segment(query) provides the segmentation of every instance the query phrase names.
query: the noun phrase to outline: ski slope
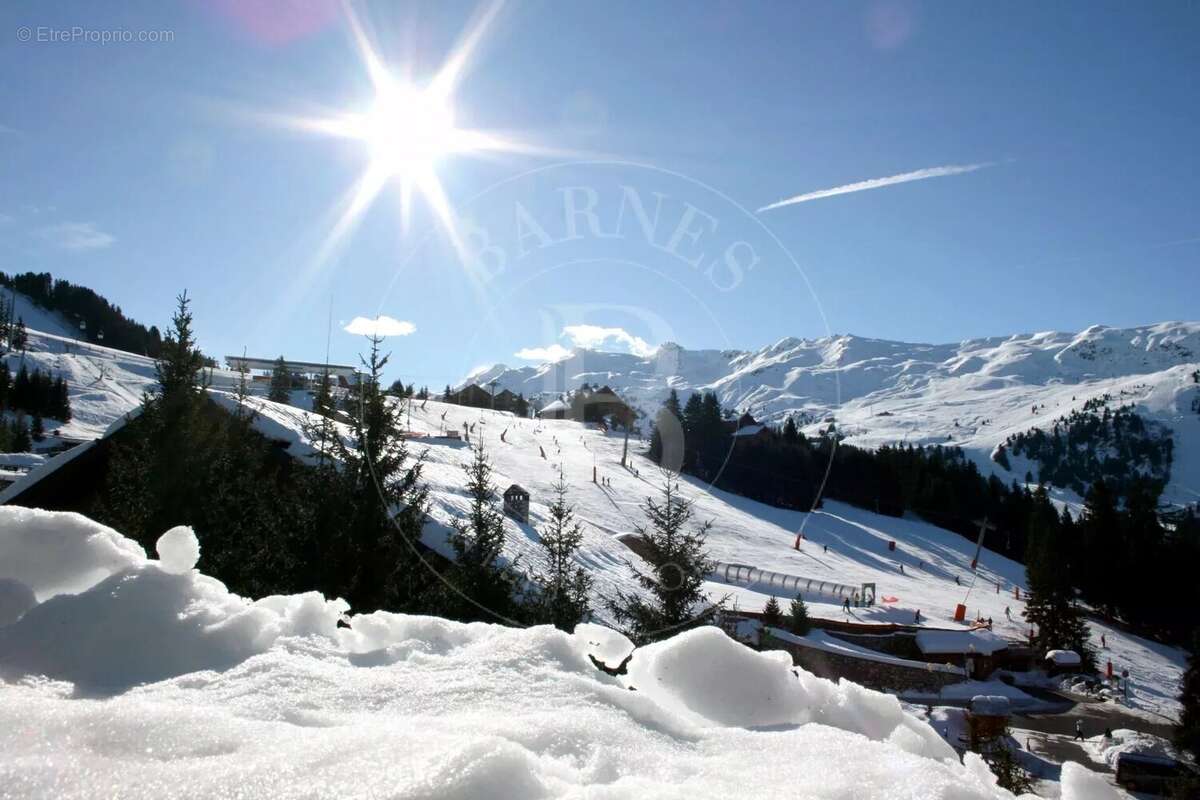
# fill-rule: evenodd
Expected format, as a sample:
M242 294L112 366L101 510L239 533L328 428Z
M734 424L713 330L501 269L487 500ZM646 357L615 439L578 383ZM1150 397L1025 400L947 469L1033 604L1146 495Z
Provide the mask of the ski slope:
M976 574L970 568L975 543L916 518L890 518L830 500L812 514L779 509L713 489L684 476L683 493L693 504L695 522L712 521L708 544L713 559L842 584L876 583L877 606L843 611L842 598L814 591L802 592L812 615L825 618L912 624L919 609L925 626L967 629L952 620L957 603L966 604L969 618L991 618L996 633L1013 640L1024 640L1028 629L1021 617L1025 600L1013 598L1014 587L1025 597L1024 566L985 548ZM597 606L616 589L632 590L630 564L639 560L619 539L645 523L639 506L656 494L663 477L635 440L630 443L631 469L620 467L624 436L574 422L519 419L508 413L450 405L431 400L411 404L412 449L425 455L424 477L430 486L433 524L426 528L425 543L449 554L445 538L449 521L463 513L469 501L462 489L462 469L471 456L471 447L483 443L495 467L494 480L501 492L514 482L531 492L529 525L506 519L509 536L506 554L528 572L536 573L543 563L536 530L545 523L559 469L570 485L570 499L585 526L580 560L597 578ZM1178 714L1176 695L1184 664L1184 652L1105 627L1108 649L1100 654L1133 674L1135 705L1170 717ZM759 611L771 595L771 588L710 581L705 585L713 601L724 599L742 609ZM474 425L470 445L436 437L447 430L461 430ZM592 468L608 485L592 481ZM1100 629L1095 629L1094 642L1098 649ZM797 533L805 536L796 550Z

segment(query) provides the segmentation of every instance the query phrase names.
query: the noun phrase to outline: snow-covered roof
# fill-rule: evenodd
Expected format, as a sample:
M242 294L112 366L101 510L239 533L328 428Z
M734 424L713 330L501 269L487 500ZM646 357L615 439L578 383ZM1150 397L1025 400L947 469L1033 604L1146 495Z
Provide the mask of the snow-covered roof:
M45 461L8 486L0 492L0 504L8 503L22 494L39 482L46 478L94 447L96 443L122 429L128 421L141 415L142 408L138 406L110 424L99 439L84 442Z
M732 434L735 436L753 436L758 434L764 430L764 426L760 424L755 424L739 428Z
M990 655L1008 647L1008 641L987 630L965 631L950 631L928 630L919 632L916 637L917 644L922 653L927 655L938 654L969 654Z
M922 670L963 675L963 670L956 666L931 663L906 659L866 648L832 636L824 631L815 629L810 631L807 635L800 636L780 628L768 627L768 631L773 638L800 646L863 660Z
M992 716L1007 716L1011 710L1011 702L1007 697L995 695L978 695L971 698L970 709L973 714Z
M1045 658L1060 666L1077 666L1081 663L1081 659L1078 653L1070 650L1053 650L1048 651Z
M569 405L560 399L552 402L543 407L538 413L539 414L550 412L565 411L569 409Z

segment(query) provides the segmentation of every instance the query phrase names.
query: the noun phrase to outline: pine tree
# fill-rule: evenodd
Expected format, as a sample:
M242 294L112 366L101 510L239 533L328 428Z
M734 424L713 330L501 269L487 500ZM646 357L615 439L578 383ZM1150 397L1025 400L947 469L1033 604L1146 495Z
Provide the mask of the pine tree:
M466 490L472 504L465 519L453 520L450 541L455 553L454 564L447 576L448 591L445 598L445 608L451 617L465 621L484 621L511 620L517 615L519 608L514 567L500 562L506 537L503 516L496 506L496 489L492 482L492 468L484 447L480 444L475 448L473 461L463 467L467 477Z
M1033 507L1030 511L1026 568L1029 593L1024 614L1030 624L1036 627L1034 646L1042 654L1054 649L1071 650L1079 654L1085 668L1092 669L1095 663L1095 654L1089 642L1090 633L1082 612L1074 601L1075 591L1069 566L1072 542L1066 540L1063 532L1068 529L1061 525L1044 487L1039 486L1033 497Z
M279 403L288 403L290 399L292 379L283 356L281 355L275 360L272 371L268 393L268 400Z
M1034 785L1033 776L1019 762L1007 746L1000 746L986 756L985 760L993 773L997 778L997 785L1015 795L1024 795L1033 791Z
M709 604L703 588L704 581L715 565L704 546L711 523L702 523L694 533L684 530L692 516L692 504L681 497L677 479L667 474L664 480L661 503L648 497L642 507L650 525L637 529L643 541L643 556L653 569L649 574L630 564L639 583L649 593L649 600L637 594L619 592L608 604L613 616L635 643L643 644L705 623L723 604Z
M762 622L764 626L773 627L777 628L781 626L783 619L782 611L777 599L772 595L764 606L762 614Z
M185 290L177 299L177 307L172 319L173 329L162 342L160 356L156 363L156 372L163 397L195 394L201 387L200 373L203 366L203 358L197 347L192 328L192 315L190 311L190 301Z
M549 508L549 523L541 532L541 545L545 552L548 568L545 574L538 579L541 591L538 601L537 615L541 621L552 624L568 633L590 616L589 596L593 580L575 561L575 556L582 542L582 531L574 516L574 509L567 501L567 485L561 471L558 480L554 485L555 499Z
M18 351L23 351L26 349L28 340L27 331L22 318L18 317L15 323L11 326L10 337L9 337L11 349Z
M682 424L683 412L680 406L678 395L675 389L671 389L662 407L655 417L649 449L647 455L652 461L669 469L677 469L682 466L683 458Z
M1082 524L1084 562L1087 566L1084 572L1082 589L1086 598L1109 617L1115 615L1122 571L1125 567L1125 556L1121 534L1121 523L1116 496L1103 479L1097 479L1087 492Z
M420 482L424 458L410 458L400 422L404 408L403 402L384 396L381 383L383 370L391 357L380 353L381 337L371 337L369 355L361 359L365 369L357 382L350 425L352 444L347 444L339 434L329 440L341 469L331 463L318 475L312 491L329 493L328 501L314 512L323 522L315 526L327 540L323 546L328 556L322 567L324 586L335 586L354 608L398 610L411 607L425 587L425 572L415 555L427 507L427 488Z
M11 334L12 322L9 297L5 297L3 293L0 293L0 348L6 348L10 346L9 338Z
M785 421L782 433L782 437L785 444L794 446L799 443L799 431L793 418L790 415Z
M45 440L45 428L42 416L38 413L34 413L31 422L30 435L33 442L41 442Z
M811 628L811 622L808 613L807 607L801 595L797 595L791 602L789 611L788 626L791 632L800 636L804 636L808 634Z
M12 421L11 425L10 452L30 452L32 444L28 427L25 421L25 415L19 411Z
M332 392L332 378L327 368L322 374L318 382L316 391L313 396L312 411L323 417L333 417L336 412L336 404Z
M1186 670L1183 676L1179 699L1182 707L1179 727L1176 734L1176 743L1195 758L1200 759L1200 630L1196 630L1192 637Z
M50 416L55 419L64 422L69 422L72 418L72 414L70 406L68 385L64 379L60 376L55 381L53 391L53 399L52 410Z
M442 401L446 403L450 403L452 399L451 387L447 384L444 389L442 396Z

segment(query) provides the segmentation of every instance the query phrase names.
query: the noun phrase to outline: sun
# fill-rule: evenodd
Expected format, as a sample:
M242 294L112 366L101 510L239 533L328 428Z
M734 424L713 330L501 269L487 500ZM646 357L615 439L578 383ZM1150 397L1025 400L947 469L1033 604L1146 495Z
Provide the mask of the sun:
M456 129L453 110L448 102L431 91L389 82L379 88L370 110L361 117L359 138L366 144L372 168L390 176L414 178L432 171L442 158L459 150L463 144L461 132Z
M267 115L265 119L308 132L361 144L366 168L331 209L330 227L313 259L314 264L327 263L341 242L354 229L383 190L391 184L399 191L400 231L407 234L415 198L423 199L464 265L468 255L458 229L458 218L438 172L452 168L451 160L462 157L533 156L570 155L501 134L466 127L456 118L454 96L476 50L503 4L501 0L488 0L464 31L456 46L426 83L414 80L415 68L404 60L387 62L371 40L351 5L345 5L345 18L363 68L374 92L355 108L315 116L283 114Z

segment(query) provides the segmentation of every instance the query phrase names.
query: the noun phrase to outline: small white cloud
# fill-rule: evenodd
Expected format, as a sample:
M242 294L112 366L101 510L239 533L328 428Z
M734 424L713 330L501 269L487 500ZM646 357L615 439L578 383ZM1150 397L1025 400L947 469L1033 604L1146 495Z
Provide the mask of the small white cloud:
M555 362L563 360L571 355L570 350L556 343L546 347L525 348L520 350L515 353L515 357L525 360L541 362Z
M395 319L385 315L381 315L373 319L364 317L356 317L342 329L351 334L383 337L392 336L406 336L415 332L416 326L411 322Z
M94 222L65 222L40 228L34 232L37 236L62 249L75 252L103 249L111 246L116 240L114 236L102 230Z
M646 357L652 355L656 349L644 340L630 333L619 327L606 327L591 325L570 325L563 328L563 335L569 338L575 346L591 349L597 349L602 347L610 341L624 346L631 353L640 357Z
M606 347L623 349L636 356L647 357L655 353L656 349L644 340L619 327L609 327L581 324L565 326L560 336L569 340L574 347L586 349L600 349ZM547 346L525 348L516 352L515 356L524 360L543 362L551 362L560 361L572 355L573 351L559 344L555 343Z

